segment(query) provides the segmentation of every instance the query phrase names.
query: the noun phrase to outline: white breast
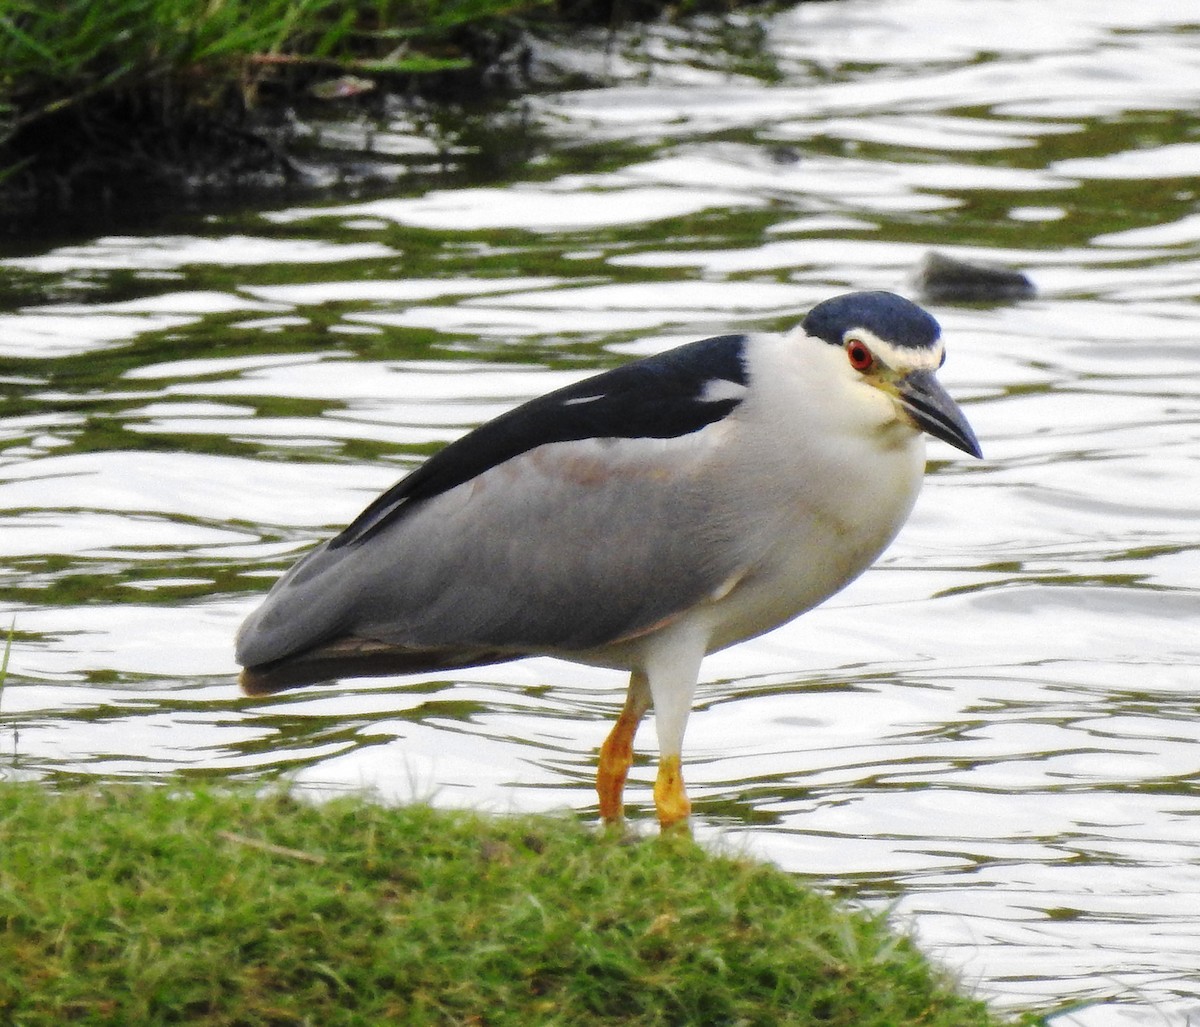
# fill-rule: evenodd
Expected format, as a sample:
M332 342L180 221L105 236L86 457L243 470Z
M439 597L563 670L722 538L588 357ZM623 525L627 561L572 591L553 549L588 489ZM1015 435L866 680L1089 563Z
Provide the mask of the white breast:
M785 337L757 336L749 348L751 385L747 399L731 417L730 445L722 452L726 467L712 476L721 507L745 553L744 572L713 597L711 652L780 625L834 594L865 570L896 536L912 509L924 474L924 436L901 417L893 400L857 377L838 348L793 334Z

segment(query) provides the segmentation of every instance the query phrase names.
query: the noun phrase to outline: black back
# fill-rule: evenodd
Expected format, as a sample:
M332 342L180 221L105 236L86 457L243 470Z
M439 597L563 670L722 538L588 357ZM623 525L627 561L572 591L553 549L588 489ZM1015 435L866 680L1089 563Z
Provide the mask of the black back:
M697 341L608 371L530 401L482 425L444 448L374 501L328 545L331 550L363 541L419 503L445 492L506 461L542 445L594 438L671 438L688 434L728 415L742 400L703 398L709 383L722 380L744 385L748 382L743 358L746 336L728 335Z

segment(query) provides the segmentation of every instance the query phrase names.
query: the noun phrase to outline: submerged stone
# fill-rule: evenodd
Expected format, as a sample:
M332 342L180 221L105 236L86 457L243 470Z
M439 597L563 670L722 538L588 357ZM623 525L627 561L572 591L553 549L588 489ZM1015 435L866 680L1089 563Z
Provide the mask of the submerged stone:
M925 300L947 302L1008 302L1033 298L1036 294L1036 287L1024 273L996 263L964 260L931 250L919 264L913 275L914 285Z

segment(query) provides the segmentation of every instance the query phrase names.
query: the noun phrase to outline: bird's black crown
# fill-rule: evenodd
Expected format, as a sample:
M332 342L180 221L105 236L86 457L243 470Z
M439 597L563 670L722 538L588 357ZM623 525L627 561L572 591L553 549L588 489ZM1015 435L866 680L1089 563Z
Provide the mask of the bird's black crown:
M847 333L855 329L864 329L878 338L900 347L928 350L934 347L940 337L940 325L928 312L903 297L885 291L866 291L846 294L824 301L813 308L802 322L806 334L840 347L844 344Z

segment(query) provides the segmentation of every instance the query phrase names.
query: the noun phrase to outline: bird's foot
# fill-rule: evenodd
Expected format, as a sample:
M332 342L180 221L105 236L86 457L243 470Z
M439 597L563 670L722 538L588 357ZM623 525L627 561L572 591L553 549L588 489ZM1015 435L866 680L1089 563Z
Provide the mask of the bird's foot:
M654 799L662 832L691 834L688 820L691 810L691 805L686 793L681 771L681 760L678 754L662 756L654 788Z

